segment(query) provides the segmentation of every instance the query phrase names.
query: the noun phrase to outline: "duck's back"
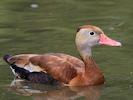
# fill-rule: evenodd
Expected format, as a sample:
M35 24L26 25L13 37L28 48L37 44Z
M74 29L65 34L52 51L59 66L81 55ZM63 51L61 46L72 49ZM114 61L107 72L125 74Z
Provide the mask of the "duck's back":
M58 80L60 80L65 83L67 83L73 78L78 74L76 73L80 73L84 72L84 64L81 60L77 58L66 54L60 53L50 53L41 55L37 54L24 54L13 56L8 60L10 63L14 63L15 64L19 67L23 68L30 71L31 72L45 72L49 74L54 78Z

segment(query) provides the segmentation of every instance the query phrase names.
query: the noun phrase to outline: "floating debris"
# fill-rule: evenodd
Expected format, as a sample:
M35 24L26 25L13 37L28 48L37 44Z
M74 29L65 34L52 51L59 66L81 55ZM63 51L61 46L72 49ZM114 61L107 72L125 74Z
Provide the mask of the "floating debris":
M37 4L31 4L30 7L33 8L38 8L40 6Z

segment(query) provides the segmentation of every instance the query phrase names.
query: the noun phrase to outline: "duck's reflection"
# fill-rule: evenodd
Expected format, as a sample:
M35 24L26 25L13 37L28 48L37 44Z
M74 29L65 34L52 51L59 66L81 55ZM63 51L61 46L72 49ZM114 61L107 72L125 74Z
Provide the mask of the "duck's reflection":
M86 100L98 100L101 95L101 94L103 87L104 86L97 86L81 87L68 87L54 86L50 86L39 84L37 84L33 83L18 79L14 79L16 80L13 80L9 87L9 91L10 91L17 94L27 96L29 96L33 97L33 100L76 100L82 98L84 98Z

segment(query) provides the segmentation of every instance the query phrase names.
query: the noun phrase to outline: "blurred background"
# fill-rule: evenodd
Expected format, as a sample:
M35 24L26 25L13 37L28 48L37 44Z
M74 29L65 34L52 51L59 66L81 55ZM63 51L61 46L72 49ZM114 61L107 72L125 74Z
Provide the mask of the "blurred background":
M132 89L133 83L133 28L133 1L131 0L47 0L1 0L0 3L0 89L0 96L1 100L56 100L56 96L58 100L120 100L133 100L133 87ZM122 42L123 46L119 48L113 47L108 47L104 46L93 48L93 54L94 58L100 67L104 74L106 79L105 85L99 88L92 87L88 89L71 89L52 87L53 88L42 85L39 89L40 85L21 82L18 83L13 81L14 78L10 69L6 63L2 59L3 54L11 54L13 55L21 53L38 53L40 54L50 52L58 52L67 53L74 56L79 57L79 55L76 50L74 40L77 27L86 24L90 24L98 26L103 29L106 34L111 37L117 40ZM13 85L13 88L9 87Z

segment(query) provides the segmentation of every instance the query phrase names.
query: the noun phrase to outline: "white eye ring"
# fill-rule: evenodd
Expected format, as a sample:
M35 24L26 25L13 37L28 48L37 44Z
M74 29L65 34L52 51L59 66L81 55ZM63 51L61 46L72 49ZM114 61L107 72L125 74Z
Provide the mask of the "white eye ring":
M96 33L92 31L88 33L91 35L94 35Z

